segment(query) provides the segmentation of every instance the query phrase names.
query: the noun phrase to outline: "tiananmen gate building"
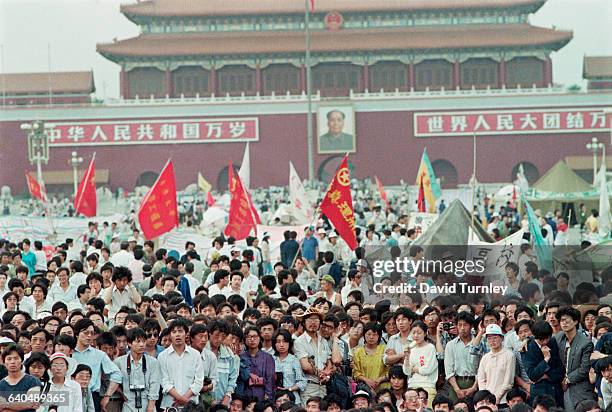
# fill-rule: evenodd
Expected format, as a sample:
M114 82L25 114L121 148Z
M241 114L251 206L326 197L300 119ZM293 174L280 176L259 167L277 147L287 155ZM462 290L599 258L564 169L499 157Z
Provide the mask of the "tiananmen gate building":
M477 135L479 179L482 183L512 181L521 163L529 179L536 179L560 159L575 160L574 168L581 169L590 155L584 147L594 136L607 143L611 137L610 117L605 111L612 106L612 59L586 57L584 75L594 85L584 92L554 84L551 55L572 41L572 32L532 26L528 18L545 4L545 0L317 0L310 18L316 176L325 181L347 151L358 179L378 175L385 184L413 183L424 147L444 188L467 183L472 173L472 136ZM58 80L47 92L19 86L4 74L3 111L0 117L0 175L16 194L26 189L22 168L28 162L26 137L19 124L40 119L55 125L50 132L50 161L43 171L56 174L58 188L72 151L87 159L96 151L96 166L109 170L101 184L131 189L140 184L150 185L167 159L173 157L179 189L195 181L198 171L221 189L226 189L228 161L240 162L246 141L250 142L252 187L288 184L288 160L292 161L303 178L307 176L305 13L303 0L149 0L121 6L121 12L142 30L139 37L97 44L97 52L120 67L120 98L101 102L81 98L96 90L86 73L78 74L82 86L75 88Z

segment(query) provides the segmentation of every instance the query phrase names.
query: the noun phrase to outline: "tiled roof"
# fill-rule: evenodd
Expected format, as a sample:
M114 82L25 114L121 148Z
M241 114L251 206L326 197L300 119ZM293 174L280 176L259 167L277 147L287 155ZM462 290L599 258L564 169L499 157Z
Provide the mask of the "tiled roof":
M584 78L589 79L589 78L608 77L612 77L612 56L585 56L584 60L583 73Z
M153 16L213 16L236 15L274 14L288 14L305 13L305 2L301 0L149 0L121 6L122 13L130 15ZM546 0L315 0L315 12L323 13L332 11L345 12L363 12L404 10L408 11L425 10L505 9L520 7L529 7L530 12L534 12L542 6Z
M572 36L571 32L536 27L526 24L515 24L511 25L484 25L406 28L395 29L320 31L312 33L312 52L378 51L383 50L412 50L538 46L547 45L557 50L571 40ZM304 34L300 32L226 32L220 33L166 34L144 35L107 44L98 44L97 51L111 59L115 56L134 57L155 57L209 55L234 55L302 52L305 48Z
M9 94L47 94L51 88L52 93L93 93L95 90L93 75L93 71L84 71L80 72L62 72L40 73L14 73L0 74L0 90L4 89L4 93Z

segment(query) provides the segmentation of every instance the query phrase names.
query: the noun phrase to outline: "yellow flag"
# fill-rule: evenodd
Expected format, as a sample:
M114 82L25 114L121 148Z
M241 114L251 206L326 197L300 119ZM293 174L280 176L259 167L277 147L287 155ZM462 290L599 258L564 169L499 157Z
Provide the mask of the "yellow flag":
M204 194L208 193L212 188L211 184L198 172L198 185L200 189L204 192Z

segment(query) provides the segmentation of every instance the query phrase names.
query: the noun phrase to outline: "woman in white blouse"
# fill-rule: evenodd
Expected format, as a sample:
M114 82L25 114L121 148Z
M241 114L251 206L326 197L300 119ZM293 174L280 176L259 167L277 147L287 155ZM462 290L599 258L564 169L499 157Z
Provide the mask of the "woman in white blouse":
M408 384L408 388L423 388L429 393L428 402L428 407L431 408L432 401L436 394L436 383L438 376L438 363L436 355L436 350L434 345L426 341L427 326L422 321L417 321L412 324L411 331L411 335L413 339L413 343L406 346L404 350L406 355L403 365L403 371L409 377Z

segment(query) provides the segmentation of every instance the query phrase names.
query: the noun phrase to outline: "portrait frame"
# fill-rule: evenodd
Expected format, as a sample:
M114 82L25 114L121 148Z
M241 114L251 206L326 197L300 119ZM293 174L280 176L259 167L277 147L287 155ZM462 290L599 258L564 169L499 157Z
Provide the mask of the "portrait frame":
M333 154L356 153L355 115L354 105L343 103L333 104L333 103L318 106L317 117L317 150L319 154ZM343 126L340 136L343 140L342 144L333 145L327 142L332 138L328 124L328 115L333 112L340 112L343 116Z

